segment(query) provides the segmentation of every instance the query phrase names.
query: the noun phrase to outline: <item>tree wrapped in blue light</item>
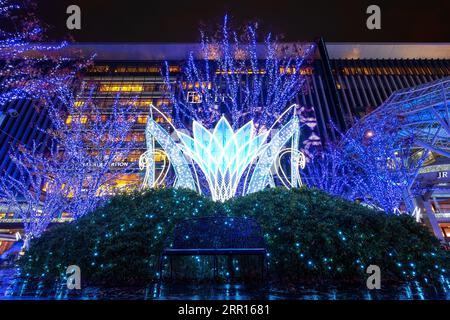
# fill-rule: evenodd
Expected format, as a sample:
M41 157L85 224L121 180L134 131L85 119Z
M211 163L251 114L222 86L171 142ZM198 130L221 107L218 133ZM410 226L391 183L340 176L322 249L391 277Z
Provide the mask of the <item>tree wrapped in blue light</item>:
M340 133L340 141L336 144L325 146L306 167L304 179L308 186L318 188L336 196L353 201L358 201L364 204L384 211L388 213L397 213L401 211L413 213L415 209L414 199L416 195L416 178L419 170L428 156L427 152L419 152L414 148L414 136L405 137L401 131L401 119L388 115L377 114L373 117L369 117L359 120L346 134Z
M328 144L317 150L311 155L311 159L302 172L303 180L308 187L320 189L332 195L347 199L351 199L351 182L353 173L353 168L348 161L346 161L342 148L336 144Z
M31 240L39 237L56 217L60 216L67 204L69 190L65 186L66 181L62 174L57 174L62 169L57 145L53 145L48 149L42 144L33 143L31 147L26 148L20 145L16 151L12 153L11 158L16 166L16 174L3 175L0 180L0 203L7 212L14 212L15 216L22 219L24 227L24 250L28 249Z
M173 105L171 127L178 137L171 145L168 155L172 163L178 160L180 152L171 152L178 148L174 144L176 140L181 140L180 147L191 162L192 174L177 175L177 181L201 192L210 192L214 199L223 201L237 194L244 194L258 191L268 186L276 186L274 175L279 175L279 171L270 170L272 166L278 166L277 159L287 153L291 153L291 182L281 181L291 187L302 185L298 171L303 154L299 149L300 126L298 122L299 115L303 109L294 102L306 81L309 68L308 64L315 51L315 46L310 44L281 44L269 34L262 42L258 42L256 25L248 25L242 34L232 30L226 15L218 36L211 36L202 31L202 40L197 49L189 53L180 77L174 80L166 63L165 89ZM146 139L156 139L160 144L169 141L163 138L150 119L146 131ZM249 146L253 136L266 137L255 149L238 149L244 146ZM197 187L183 182L192 181L194 176L196 181ZM252 134L242 134L244 128L251 128ZM204 135L198 134L198 128L203 128ZM224 123L230 126L229 130L224 130ZM277 134L275 130L281 130L283 134ZM199 145L206 150L200 152ZM232 150L237 141L239 146ZM287 180L284 171L281 175ZM289 143L289 148L282 149ZM151 171L151 163L147 171Z
M33 13L33 2L16 2L8 0L0 0L0 86L3 90L0 94L0 107L12 101L22 99L32 99L36 101L47 102L53 98L60 90L68 88L73 81L77 73L86 65L86 61L76 61L65 58L60 51L66 46L66 42L46 45L45 29L37 17Z
M175 125L180 129L187 127L195 120L200 123L206 128L211 129L219 120L225 114L235 131L250 121L254 122L257 132L261 132L270 128L301 90L306 79L305 70L315 50L315 45L285 45L278 42L269 33L265 38L263 43L258 43L257 28L251 25L247 26L242 36L231 29L226 15L219 36L210 36L202 32L202 40L198 52L191 52L183 69L181 77L174 82L167 67L166 83L174 108Z
M90 212L103 203L114 193L126 191L127 186L116 187L116 182L120 177L128 172L133 164L128 164L127 159L136 147L137 142L131 134L135 122L139 114L135 106L135 99L123 100L118 94L109 109L107 114L98 106L98 102L94 97L94 88L82 86L77 95L69 92L65 95L59 94L56 100L61 103L53 103L47 106L48 113L52 123L52 128L46 131L50 139L58 145L64 157L62 163L63 169L60 174L64 175L71 190L69 206L64 209L76 219ZM115 164L125 162L127 166L119 166Z
M353 173L350 177L353 198L357 198L368 204L380 208L389 213L397 212L402 205L405 212L414 212L415 180L419 171L427 157L429 153L416 152L414 145L414 137L406 137L401 134L401 119L386 114L366 119L360 121L342 137L341 143L346 160L352 168Z
M133 101L125 103L117 97L107 116L103 114L93 98L93 89L86 89L87 93L83 89L76 95L68 91L59 94L52 103L45 106L52 124L50 129L39 129L47 143L34 142L30 145L19 145L11 150L10 157L16 168L16 172L2 174L0 178L0 205L8 212L13 213L24 222L24 249L28 249L30 241L40 237L49 225L64 214L76 219L89 213L106 201L116 192L125 191L116 185L117 178L127 172L129 167L114 166L116 162L124 161L135 147L135 141L129 141L128 137L135 122L137 115ZM78 99L85 95L83 102Z

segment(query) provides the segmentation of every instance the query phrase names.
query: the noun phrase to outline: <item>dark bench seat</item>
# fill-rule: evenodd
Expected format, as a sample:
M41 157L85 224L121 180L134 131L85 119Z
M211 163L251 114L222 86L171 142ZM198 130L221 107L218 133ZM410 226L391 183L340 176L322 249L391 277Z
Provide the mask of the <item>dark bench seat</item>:
M160 267L160 279L162 279L163 263L163 257L170 257L170 268L172 276L172 256L214 256L214 278L217 274L217 256L228 256L229 260L233 255L256 255L261 257L262 263L262 275L264 276L266 249L260 226L253 219L244 217L232 217L219 216L215 217L210 217L194 218L185 220L176 225L172 235L167 239L161 256Z

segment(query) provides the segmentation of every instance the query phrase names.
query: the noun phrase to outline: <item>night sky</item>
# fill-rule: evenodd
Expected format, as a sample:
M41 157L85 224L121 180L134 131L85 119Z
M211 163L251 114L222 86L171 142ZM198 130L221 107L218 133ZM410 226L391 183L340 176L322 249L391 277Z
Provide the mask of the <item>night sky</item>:
M269 30L278 35L282 35L285 41L296 41L313 40L322 35L326 41L396 41L409 42L422 41L429 42L450 41L450 0L424 0L420 1L408 0L371 1L335 0L240 0L230 1L210 0L172 1L150 0L142 1L132 0L122 1L100 0L38 0L38 16L51 27L50 31L51 40L59 40L69 34L74 40L82 42L193 42L199 40L199 27L211 28L222 20L223 14L228 13L233 19L234 24L241 25L250 21L257 21L263 33ZM82 12L82 30L69 32L66 28L66 8L72 4L80 5ZM366 7L371 4L380 5L382 14L382 29L373 31L366 29Z

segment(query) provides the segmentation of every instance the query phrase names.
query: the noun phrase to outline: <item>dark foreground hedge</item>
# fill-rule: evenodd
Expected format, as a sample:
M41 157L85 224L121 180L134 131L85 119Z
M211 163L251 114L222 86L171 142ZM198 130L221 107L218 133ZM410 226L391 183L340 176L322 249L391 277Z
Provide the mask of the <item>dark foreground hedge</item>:
M273 189L234 199L224 204L213 203L208 199L186 190L160 189L138 194L117 196L106 206L75 222L53 228L33 243L27 255L19 261L23 276L49 283L63 279L67 265L79 265L82 271L83 282L94 285L143 285L157 278L159 256L165 241L176 223L188 217L221 214L254 217L262 227L269 252L268 262L270 278L278 282L339 280L360 282L367 278L366 269L371 263L381 267L382 279L395 281L424 280L431 282L447 274L449 267L449 254L440 249L438 242L427 229L406 216L390 216L328 195L317 190L299 189L295 190ZM197 278L211 271L211 258L186 257L176 259L174 267L179 277ZM221 261L221 275L225 278L231 273L246 278L257 276L257 260L250 258L236 258L232 265L225 260Z
M236 198L227 204L233 214L255 217L265 231L267 244L270 251L270 268L272 276L281 280L340 280L360 282L368 277L366 270L369 265L378 265L381 269L383 280L401 281L416 280L438 280L442 274L447 274L450 265L449 254L440 248L440 244L427 228L417 223L409 216L392 216L329 195L318 190L300 189L287 190L283 189L272 189L242 198Z

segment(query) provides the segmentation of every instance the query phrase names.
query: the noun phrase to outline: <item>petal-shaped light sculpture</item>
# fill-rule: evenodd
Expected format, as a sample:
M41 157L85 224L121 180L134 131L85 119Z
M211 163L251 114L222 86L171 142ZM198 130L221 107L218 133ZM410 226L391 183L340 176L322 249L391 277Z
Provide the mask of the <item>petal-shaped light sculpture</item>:
M270 142L261 154L253 172L246 192L248 194L263 190L271 181L270 169L271 169L281 151L283 146L290 140L299 129L299 121L297 117L293 117L289 122L273 135Z
M194 121L193 126L193 138L181 132L177 132L183 144L183 151L192 158L198 165L206 177L213 200L218 201L224 201L234 196L242 176L248 166L252 163L265 147L265 143L268 136L268 132L258 135L256 133L253 121L249 122L235 132L225 117L222 117L215 127L212 132L205 128L198 122Z
M174 187L179 188L185 188L193 190L197 190L189 165L180 148L165 129L159 125L150 117L149 117L146 128L147 151L153 155L154 150L152 144L152 138L154 137L166 154L175 172L177 178ZM152 186L155 182L155 176L153 171L149 173L149 169L154 170L154 158L151 157L146 165L147 172L146 175L147 179L145 187L149 185Z

